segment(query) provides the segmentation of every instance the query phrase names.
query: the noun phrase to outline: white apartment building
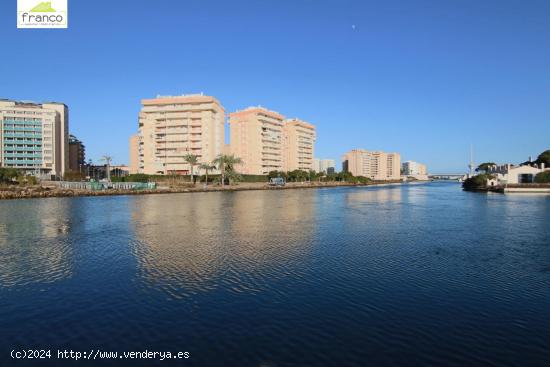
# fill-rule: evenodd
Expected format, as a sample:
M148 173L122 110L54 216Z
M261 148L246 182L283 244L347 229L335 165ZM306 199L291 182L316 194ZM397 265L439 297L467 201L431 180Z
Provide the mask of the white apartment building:
M405 176L416 176L427 175L427 170L425 165L414 161L405 161L402 165L402 169L404 177Z
M313 161L313 170L320 173L321 172L326 173L335 172L335 160L331 159L323 159L315 158Z
M65 104L53 102L40 104L31 102L7 100L0 100L0 167L6 167L15 168L37 176L53 176L62 177L69 168L69 127L68 108Z
M388 153L380 151L370 151L362 149L354 149L344 155L342 159L343 163L343 170L351 173L355 176L363 176L377 181L394 180L399 180L401 167L400 160L400 155L397 153Z

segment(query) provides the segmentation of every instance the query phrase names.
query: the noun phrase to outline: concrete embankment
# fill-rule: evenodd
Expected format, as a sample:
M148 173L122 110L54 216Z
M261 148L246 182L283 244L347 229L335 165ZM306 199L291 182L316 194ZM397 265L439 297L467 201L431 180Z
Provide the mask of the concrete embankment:
M502 187L502 192L506 194L507 193L523 193L527 194L531 193L534 194L550 194L550 184L544 184L532 183L530 184L513 184Z
M550 184L525 183L527 184L513 184L498 186L488 186L474 187L464 188L465 191L488 192L493 192L507 194L515 193L530 194L550 194Z
M378 185L402 184L398 181L393 182L373 182L366 184L336 183L292 183L279 187L270 186L264 183L242 183L230 186L229 185L223 186L215 185L206 187L202 186L188 187L165 188L161 187L154 190L133 190L113 189L97 191L93 190L83 190L65 189L57 187L29 186L31 187L8 187L0 188L0 200L35 198L68 197L93 196L132 195L163 194L178 193L210 192L229 191L273 190L303 189L320 188L351 187L360 187Z

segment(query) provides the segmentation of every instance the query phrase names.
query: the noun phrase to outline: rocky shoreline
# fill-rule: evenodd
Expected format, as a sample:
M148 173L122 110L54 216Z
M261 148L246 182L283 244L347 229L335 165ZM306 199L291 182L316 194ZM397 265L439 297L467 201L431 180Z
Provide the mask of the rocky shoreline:
M373 182L365 184L341 183L311 183L307 184L293 183L280 187L270 186L264 183L242 183L238 185L228 186L223 187L219 186L197 187L169 188L159 188L155 190L134 190L112 189L102 191L65 189L56 187L42 186L30 186L26 187L12 186L0 188L0 200L27 199L36 198L72 197L95 196L134 195L184 193L205 192L234 191L269 190L303 189L318 188L355 187L380 185L399 184L403 182L399 181L392 181L390 182Z

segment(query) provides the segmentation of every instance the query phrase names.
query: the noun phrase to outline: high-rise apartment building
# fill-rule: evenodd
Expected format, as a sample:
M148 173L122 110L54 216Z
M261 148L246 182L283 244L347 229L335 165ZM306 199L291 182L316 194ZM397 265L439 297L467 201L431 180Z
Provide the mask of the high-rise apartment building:
M229 122L230 126L230 152L243 160L243 164L238 167L239 172L246 174L266 175L271 171L311 170L313 166L314 146L316 139L316 130L314 125L298 119L291 119L285 120L285 117L277 112L261 107L251 107L230 114Z
M73 135L69 135L69 171L80 172L85 164L85 147L83 143Z
M11 167L26 171L30 173L42 176L55 176L62 177L69 167L69 128L68 107L62 103L41 103L23 102L8 100L0 100L0 167Z
M400 171L401 167L400 160L400 155L397 153L387 153L379 151L371 151L359 149L355 149L345 154L342 159L343 163L343 170L351 173L355 176L364 176L374 180L378 180L382 181L387 180L396 180L400 179Z
M425 165L414 161L407 161L402 164L402 167L403 175L408 176L428 175L427 174L427 170Z
M286 171L301 170L308 171L313 169L314 150L314 146L316 138L316 131L314 125L298 119L290 119L284 121L283 130L283 170Z
M252 174L263 175L275 170L280 171L284 169L284 163L285 155L283 151L284 139L283 127L285 117L278 113L261 107L251 107L230 114L229 122L230 126L230 149L232 154L242 159L243 164L238 167L238 171L244 174Z
M157 174L190 174L190 166L183 158L188 154L198 155L198 161L202 163L210 162L223 152L225 136L224 128L225 112L219 101L213 97L199 94L197 95L169 96L142 100L142 108L139 114L139 127L138 134L130 139L130 171L134 173Z

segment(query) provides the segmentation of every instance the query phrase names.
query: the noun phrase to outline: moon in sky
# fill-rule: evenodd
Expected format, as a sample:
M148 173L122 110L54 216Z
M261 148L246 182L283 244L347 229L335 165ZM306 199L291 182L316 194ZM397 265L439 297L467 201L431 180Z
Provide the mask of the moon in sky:
M356 25L352 25L351 27L354 31L356 29Z

